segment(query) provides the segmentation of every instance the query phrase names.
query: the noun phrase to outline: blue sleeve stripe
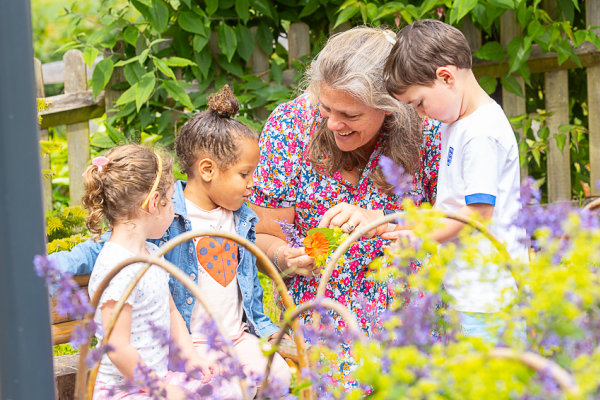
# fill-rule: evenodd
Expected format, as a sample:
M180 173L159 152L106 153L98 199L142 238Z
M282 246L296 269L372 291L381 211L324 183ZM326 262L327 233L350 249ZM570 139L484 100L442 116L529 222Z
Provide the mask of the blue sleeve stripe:
M469 195L465 196L465 199L466 205L475 204L475 203L488 204L495 206L496 197L492 195L489 194L479 193Z

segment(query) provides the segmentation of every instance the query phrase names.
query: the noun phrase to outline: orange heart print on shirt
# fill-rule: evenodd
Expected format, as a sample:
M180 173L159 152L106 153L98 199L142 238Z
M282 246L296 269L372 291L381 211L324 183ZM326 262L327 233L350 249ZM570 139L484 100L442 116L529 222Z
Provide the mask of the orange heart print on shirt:
M237 243L225 238L216 238L204 237L197 240L196 245L196 254L199 263L210 276L217 282L224 287L231 283L236 275L238 247Z

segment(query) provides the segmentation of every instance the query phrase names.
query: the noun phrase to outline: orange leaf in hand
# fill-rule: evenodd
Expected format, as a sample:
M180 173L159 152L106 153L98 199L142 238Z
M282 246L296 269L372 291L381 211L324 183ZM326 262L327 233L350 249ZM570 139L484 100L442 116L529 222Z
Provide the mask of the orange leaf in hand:
M314 258L321 256L326 256L329 250L329 242L323 233L319 232L316 232L312 234L305 237L303 242L304 244L306 254Z

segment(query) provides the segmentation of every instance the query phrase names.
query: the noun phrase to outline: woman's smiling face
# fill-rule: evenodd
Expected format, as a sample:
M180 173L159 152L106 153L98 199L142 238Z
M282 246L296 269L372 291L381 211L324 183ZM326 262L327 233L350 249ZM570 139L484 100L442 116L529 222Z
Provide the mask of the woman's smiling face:
M327 127L333 132L336 143L339 149L346 152L353 151L367 145L374 145L377 140L380 130L386 115L385 112L368 106L363 103L342 90L334 89L326 84L322 84L319 96L319 107L321 115L327 120Z

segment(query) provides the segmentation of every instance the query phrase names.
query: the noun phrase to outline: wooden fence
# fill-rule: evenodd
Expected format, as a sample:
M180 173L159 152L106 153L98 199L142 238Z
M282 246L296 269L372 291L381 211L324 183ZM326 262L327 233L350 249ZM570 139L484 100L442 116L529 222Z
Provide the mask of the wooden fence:
M47 138L47 127L67 124L70 189L71 204L79 204L83 188L81 175L89 162L89 135L88 120L102 115L106 110L110 110L119 93L114 91L102 92L94 101L91 90L87 89L87 72L81 53L77 50L69 50L63 58L64 70L65 93L48 98L51 107L42 112L40 138ZM575 63L569 60L559 66L557 55L553 53L542 54L539 48L534 46L528 64L532 73L545 73L545 97L546 109L550 114L547 123L550 130L550 141L547 159L548 193L550 202L570 199L571 193L570 165L568 139L563 149L559 149L552 137L559 133L558 126L569 123L567 70L576 67ZM583 65L587 69L591 187L592 195L600 195L594 183L600 179L600 51L591 43L585 43L575 50ZM289 57L289 68L284 72L283 79L284 84L292 84L293 76L292 61L310 54L310 34L308 25L304 23L291 23L287 34ZM502 105L508 117L526 114L525 99L502 88ZM268 80L269 58L255 42L254 52L247 65L264 80ZM473 70L478 77L485 74L498 78L507 71L508 63L475 60ZM506 12L501 18L501 43L505 47L520 31L513 12ZM587 0L586 4L587 26L600 26L600 0ZM482 35L467 19L462 28L473 50L477 50L482 44ZM44 97L42 67L37 61L36 65L37 97ZM44 195L46 207L51 209L51 184L47 178L44 183ZM117 83L122 78L116 70L112 80ZM43 168L49 168L49 159L45 158ZM218 51L218 45L212 43L212 51ZM266 118L266 114L258 112L258 118ZM522 169L522 176L527 176L527 171ZM350 28L346 23L340 30ZM519 78L521 87L525 87L523 81Z

